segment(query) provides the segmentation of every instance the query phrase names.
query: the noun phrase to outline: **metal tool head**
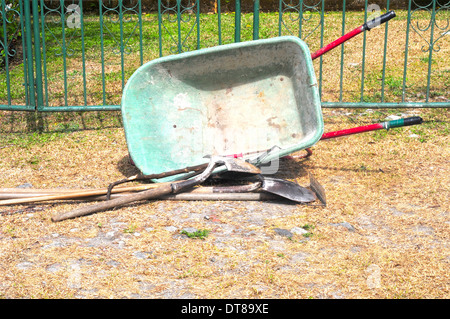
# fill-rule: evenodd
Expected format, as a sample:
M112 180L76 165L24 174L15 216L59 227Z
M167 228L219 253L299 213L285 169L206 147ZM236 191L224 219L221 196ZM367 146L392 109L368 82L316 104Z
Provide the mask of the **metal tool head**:
M278 195L296 202L304 203L311 202L316 200L316 196L314 192L310 190L295 183L286 180L266 177L262 177L262 182L261 189L268 192Z
M317 181L311 173L309 173L310 181L310 186L311 190L313 190L317 197L319 199L323 206L326 206L326 199L325 190L321 184Z
M257 175L261 173L261 169L254 165L242 159L238 158L223 156L205 156L210 159L210 163L213 162L217 165L225 165L226 170L219 173L222 177L230 179L239 179L244 178L250 176Z
M172 186L174 194L180 192L185 189L202 183L211 175L215 168L221 165L225 165L225 166L229 172L233 172L249 174L260 174L260 169L255 166L240 159L231 157L215 156L204 156L210 158L210 161L208 165L202 173L190 179L183 182L178 183L174 183Z
M260 174L261 172L260 168L259 168L254 165L247 162L242 159L237 158L227 157L223 158L223 156L220 160L219 158L218 161L224 164L229 172L236 172L250 174Z

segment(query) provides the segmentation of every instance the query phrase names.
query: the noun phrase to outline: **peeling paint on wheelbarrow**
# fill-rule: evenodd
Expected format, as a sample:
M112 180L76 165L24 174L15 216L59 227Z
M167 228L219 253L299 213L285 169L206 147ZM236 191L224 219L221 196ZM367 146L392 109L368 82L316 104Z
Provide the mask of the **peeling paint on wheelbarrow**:
M143 174L154 174L208 162L207 155L243 156L245 160L253 158L274 147L278 150L264 158L264 163L312 146L321 138L323 131L323 120L319 93L310 52L307 45L297 37L285 36L276 38L229 44L156 59L145 64L135 71L125 86L121 104L126 140L131 159Z

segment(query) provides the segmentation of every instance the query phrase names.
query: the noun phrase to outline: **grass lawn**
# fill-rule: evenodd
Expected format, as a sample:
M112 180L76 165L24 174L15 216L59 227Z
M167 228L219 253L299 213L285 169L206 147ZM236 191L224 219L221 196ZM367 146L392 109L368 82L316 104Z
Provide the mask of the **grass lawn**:
M116 15L104 14L102 38L99 17L94 15L84 15L84 52L82 46L82 35L79 29L64 28L65 38L62 37L61 22L50 14L45 18L45 48L42 53L45 60L43 81L46 106L77 105L119 105L123 86L129 77L141 64L159 57L160 52L157 14L144 14L140 22L136 15L126 15L121 24ZM344 44L344 58L341 62L341 48L337 48L314 61L316 74L321 84L322 101L336 102L341 100L345 102L402 102L407 21L407 12L398 9L396 18L389 22L388 40L386 44L386 60L383 60L385 45L385 26L366 32L365 53L363 58L364 35L360 35ZM450 11L440 11L436 18L434 53L430 62L427 47L431 31L421 31L429 22L429 15L425 12L413 13L409 36L407 70L405 82L405 101L417 102L426 100L428 67L431 66L431 74L429 100L440 102L447 100L450 83L450 36L446 35L445 23L450 18ZM178 44L186 51L234 42L234 13L222 13L220 34L217 14L200 14L200 32L198 41L195 15L185 15L178 38L178 22L164 15L161 36L161 53L165 56L176 52ZM268 38L283 35L299 35L298 17L285 13L279 34L279 13L260 13L259 38ZM312 53L321 47L320 15L310 13L302 26L302 36ZM324 17L323 46L342 36L342 12L327 12ZM10 70L10 80L12 104L24 105L23 66L17 63ZM241 24L241 41L252 40L253 14L243 14ZM363 23L364 12L346 12L345 31L349 31ZM0 75L0 103L7 104L6 75L4 71ZM364 95L360 95L363 82ZM124 36L119 36L122 27ZM142 30L142 43L140 39L140 30ZM385 64L384 78L382 73ZM342 62L342 77L340 72Z

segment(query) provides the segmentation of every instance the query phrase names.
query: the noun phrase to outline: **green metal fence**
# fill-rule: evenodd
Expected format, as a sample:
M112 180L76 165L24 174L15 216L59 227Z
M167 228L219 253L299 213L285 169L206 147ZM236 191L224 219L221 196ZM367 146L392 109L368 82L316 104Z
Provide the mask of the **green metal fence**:
M77 111L119 110L122 90L129 76L142 64L161 56L234 42L288 35L296 35L305 41L313 52L376 15L376 11L390 11L390 0L365 2L361 10L349 11L345 0L342 4L343 8L340 12L326 11L325 0L278 0L278 12L261 12L259 0L253 0L250 10L243 11L241 1L158 0L150 11L138 0L2 0L0 11L0 58L0 110ZM450 107L450 2L443 0L409 0L407 8L396 10L397 18L354 39L314 61L323 107L387 108L392 107Z

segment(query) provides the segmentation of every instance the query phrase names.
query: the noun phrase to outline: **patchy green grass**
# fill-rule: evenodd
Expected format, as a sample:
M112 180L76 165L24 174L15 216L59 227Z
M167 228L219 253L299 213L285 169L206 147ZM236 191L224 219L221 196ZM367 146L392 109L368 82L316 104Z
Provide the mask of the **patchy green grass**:
M38 145L43 145L54 141L64 136L58 132L43 132L41 133L37 132L33 132L29 134L25 133L21 134L2 134L0 140L3 145L16 146L22 148L27 148Z
M185 230L182 230L181 233L192 239L199 239L204 240L209 235L210 231L211 230L203 229L199 229L201 230L197 230L194 232L189 232Z
M222 13L220 18L215 14L199 14L200 27L198 35L195 16L187 15L181 24L179 34L177 21L164 14L161 36L159 32L157 15L152 13L142 15L142 42L140 35L139 21L135 15L127 15L122 24L117 22L117 16L108 13L103 20L103 33L101 33L99 16L87 13L84 17L84 52L82 48L82 35L79 29L64 29L66 38L65 55L63 51L63 32L58 16L47 15L45 22L45 48L42 53L44 61L43 76L45 101L50 106L75 105L119 105L123 86L127 80L140 65L158 57L185 51L235 42L234 25L235 13ZM397 17L389 22L388 41L386 48L386 61L383 60L385 28L377 28L345 43L343 59L339 47L313 62L321 87L322 101L367 102L400 102L404 98L408 101L423 101L427 96L427 77L430 58L423 50L428 34L410 30L408 48L408 66L406 74L405 93L403 98L404 59L406 43L407 11L396 10ZM448 73L450 40L447 35L439 38L431 59L431 74L429 99L441 102L448 98ZM259 38L269 38L281 35L300 35L300 26L298 22L298 14L285 12L279 25L279 13L260 12ZM9 69L9 82L4 71L0 73L0 104L8 104L8 83L12 105L25 105L25 93L23 83L23 64L18 63ZM321 47L321 37L320 14L309 12L301 30L301 38L305 40L312 53ZM324 17L323 36L323 46L341 36L342 30L342 12L327 12ZM242 14L240 42L253 40L253 13ZM362 24L364 12L346 12L346 32ZM430 17L425 12L417 11L413 17L413 23L426 24ZM438 24L447 21L449 15L448 11L441 11L436 17ZM362 54L364 40L366 44L366 52ZM385 75L381 74L385 63ZM122 40L119 34L123 29ZM342 68L343 73L335 72ZM365 90L361 96L361 87Z

